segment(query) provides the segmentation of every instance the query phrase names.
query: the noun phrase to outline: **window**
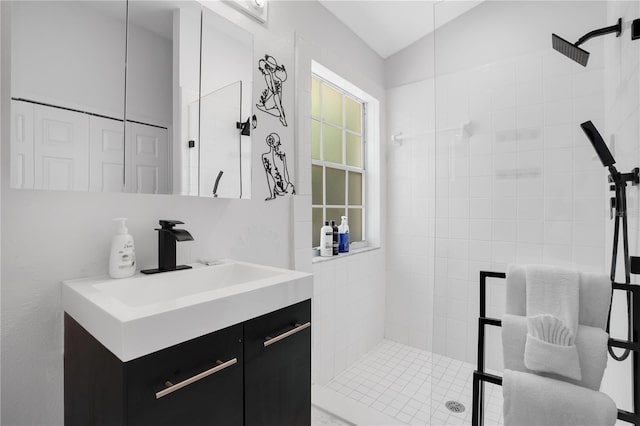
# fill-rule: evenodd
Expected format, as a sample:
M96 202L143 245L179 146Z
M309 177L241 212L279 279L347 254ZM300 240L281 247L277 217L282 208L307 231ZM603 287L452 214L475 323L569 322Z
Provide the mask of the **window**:
M360 100L343 90L313 74L311 99L312 103L311 125L312 139L312 192L313 248L319 245L319 231L325 220L335 220L339 226L342 216L347 216L350 230L350 242L356 242L365 240L365 186L366 182L365 163L365 143L364 118L366 105Z

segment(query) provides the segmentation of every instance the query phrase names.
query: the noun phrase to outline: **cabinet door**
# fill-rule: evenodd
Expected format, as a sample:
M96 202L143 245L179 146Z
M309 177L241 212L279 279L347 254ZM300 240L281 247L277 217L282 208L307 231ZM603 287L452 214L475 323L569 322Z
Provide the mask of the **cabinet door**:
M33 189L34 185L34 104L15 100L11 100L11 123L10 156L10 184L12 188L21 189Z
M89 149L88 115L77 112L41 105L34 105L34 155L35 173L34 188L49 190L68 190L87 191L89 186L89 175L88 171Z
M89 190L95 192L123 192L124 184L124 163L125 159L124 146L124 124L120 121L94 116L90 116L89 121L90 140L89 161L89 168L90 172L89 183Z
M310 425L311 406L311 304L308 300L245 322L245 424L250 426L257 425Z
M125 185L126 192L158 194L169 194L169 142L167 129L128 121L126 125L126 165Z
M242 325L240 324L157 352L126 363L127 399L127 411L128 425L219 425L230 426L243 424L243 370Z

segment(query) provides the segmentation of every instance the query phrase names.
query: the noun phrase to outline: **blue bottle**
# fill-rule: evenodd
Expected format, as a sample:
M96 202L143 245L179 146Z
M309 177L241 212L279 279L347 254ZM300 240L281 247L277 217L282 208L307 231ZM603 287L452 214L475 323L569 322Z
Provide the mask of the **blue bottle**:
M347 223L347 216L341 216L341 223L338 228L339 244L339 253L349 253L349 243L350 245L349 236L349 227Z

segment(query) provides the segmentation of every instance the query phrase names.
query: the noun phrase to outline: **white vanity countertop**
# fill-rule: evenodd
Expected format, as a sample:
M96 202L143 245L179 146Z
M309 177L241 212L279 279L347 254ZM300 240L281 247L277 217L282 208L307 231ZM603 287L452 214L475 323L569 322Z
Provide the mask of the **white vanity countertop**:
M149 275L137 274L132 277L118 280L105 276L64 281L62 287L63 309L92 335L121 360L126 362L173 345L204 335L311 298L313 291L312 274L236 261L225 260L215 265L191 264L192 269Z

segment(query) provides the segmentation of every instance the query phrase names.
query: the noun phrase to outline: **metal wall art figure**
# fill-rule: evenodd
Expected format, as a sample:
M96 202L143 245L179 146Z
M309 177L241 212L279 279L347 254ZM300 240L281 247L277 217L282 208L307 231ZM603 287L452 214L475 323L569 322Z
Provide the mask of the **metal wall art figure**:
M269 198L266 198L265 201L273 200L278 196L282 196L288 193L295 195L295 188L290 179L287 165L286 154L280 150L281 145L280 136L276 133L271 133L266 137L266 142L269 147L269 151L262 154L262 163L265 171L270 194Z
M274 57L266 54L264 59L260 59L258 67L264 77L267 87L261 95L259 101L256 105L258 109L273 116L278 117L283 126L287 127L285 112L282 103L282 98L283 82L287 80L287 74L284 65L279 65Z

